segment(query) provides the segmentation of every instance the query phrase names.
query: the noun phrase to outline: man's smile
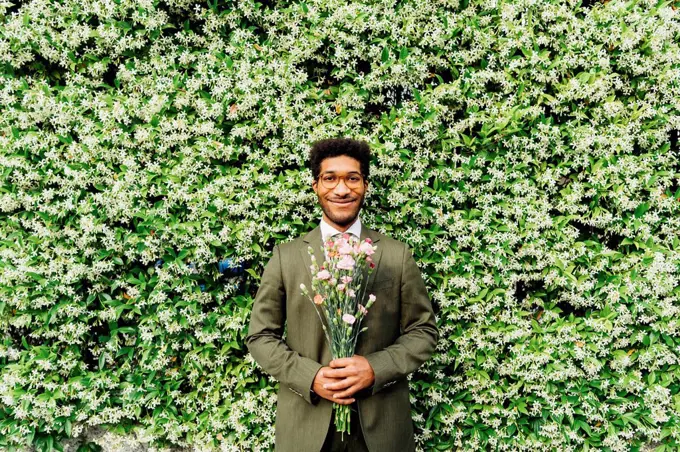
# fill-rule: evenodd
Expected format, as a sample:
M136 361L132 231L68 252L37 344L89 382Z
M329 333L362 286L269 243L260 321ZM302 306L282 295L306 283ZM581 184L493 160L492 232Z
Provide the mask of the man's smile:
M349 205L357 201L355 200L357 199L347 199L345 200L329 200L329 202L340 206L344 206Z

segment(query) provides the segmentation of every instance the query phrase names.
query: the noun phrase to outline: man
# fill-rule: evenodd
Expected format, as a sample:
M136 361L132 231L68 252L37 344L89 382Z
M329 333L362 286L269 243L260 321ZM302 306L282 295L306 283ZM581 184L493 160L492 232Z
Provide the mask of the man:
M275 445L279 452L354 451L389 452L413 451L415 447L410 409L407 375L417 369L434 351L438 335L433 311L419 270L410 252L404 244L361 225L359 214L368 185L370 150L365 142L348 139L332 139L316 142L310 152L310 164L314 180L312 186L323 212L320 226L293 242L277 245L264 271L254 304L246 343L252 355L262 368L279 381ZM354 357L333 360L314 306L301 292L300 283L311 287L309 246L314 249L317 262L323 262L322 240L337 233L351 233L362 239L371 238L377 249L373 257L376 266L368 281L367 293L376 294L376 300L363 322L368 329L359 336ZM333 420L333 403L352 405L351 435L337 435ZM287 328L284 340L284 323Z

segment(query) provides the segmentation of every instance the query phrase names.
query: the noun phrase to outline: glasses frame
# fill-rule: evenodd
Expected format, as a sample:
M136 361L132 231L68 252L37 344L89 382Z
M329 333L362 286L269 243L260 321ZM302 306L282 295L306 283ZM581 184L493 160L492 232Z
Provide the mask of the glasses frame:
M332 190L336 188L340 184L340 180L343 180L347 188L354 191L360 188L365 185L366 179L364 175L358 172L351 172L344 175L338 175L333 172L324 172L324 173L317 175L317 181L324 189L328 190ZM354 175L358 175L361 179L361 183L359 186L353 187L348 184L347 177L348 177ZM322 177L329 174L333 175L337 178L337 182L331 187L327 186Z

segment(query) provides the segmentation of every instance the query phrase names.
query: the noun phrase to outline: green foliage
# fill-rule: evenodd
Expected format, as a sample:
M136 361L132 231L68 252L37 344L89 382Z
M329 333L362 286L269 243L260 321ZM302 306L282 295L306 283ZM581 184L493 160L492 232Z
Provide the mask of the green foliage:
M375 153L362 223L410 244L435 304L441 335L435 356L410 379L418 446L426 450L630 450L653 444L666 451L679 448L680 418L680 167L677 137L680 126L680 19L677 4L660 1L546 1L285 2L160 0L97 2L40 0L0 4L0 448L60 449L65 441L82 439L78 451L126 445L124 437L158 446L266 450L272 447L277 384L259 370L243 345L253 296L272 247L312 229L320 217L305 160L311 142L340 135L367 139ZM217 263L227 258L248 268L241 279L220 274ZM96 439L86 435L96 425L106 432Z

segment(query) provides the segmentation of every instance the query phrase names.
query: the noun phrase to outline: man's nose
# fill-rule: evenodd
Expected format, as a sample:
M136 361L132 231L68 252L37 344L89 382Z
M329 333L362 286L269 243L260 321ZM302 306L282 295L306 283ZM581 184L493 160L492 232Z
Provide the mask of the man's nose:
M345 195L352 191L347 187L345 180L341 178L338 183L334 190L336 194L341 195Z

